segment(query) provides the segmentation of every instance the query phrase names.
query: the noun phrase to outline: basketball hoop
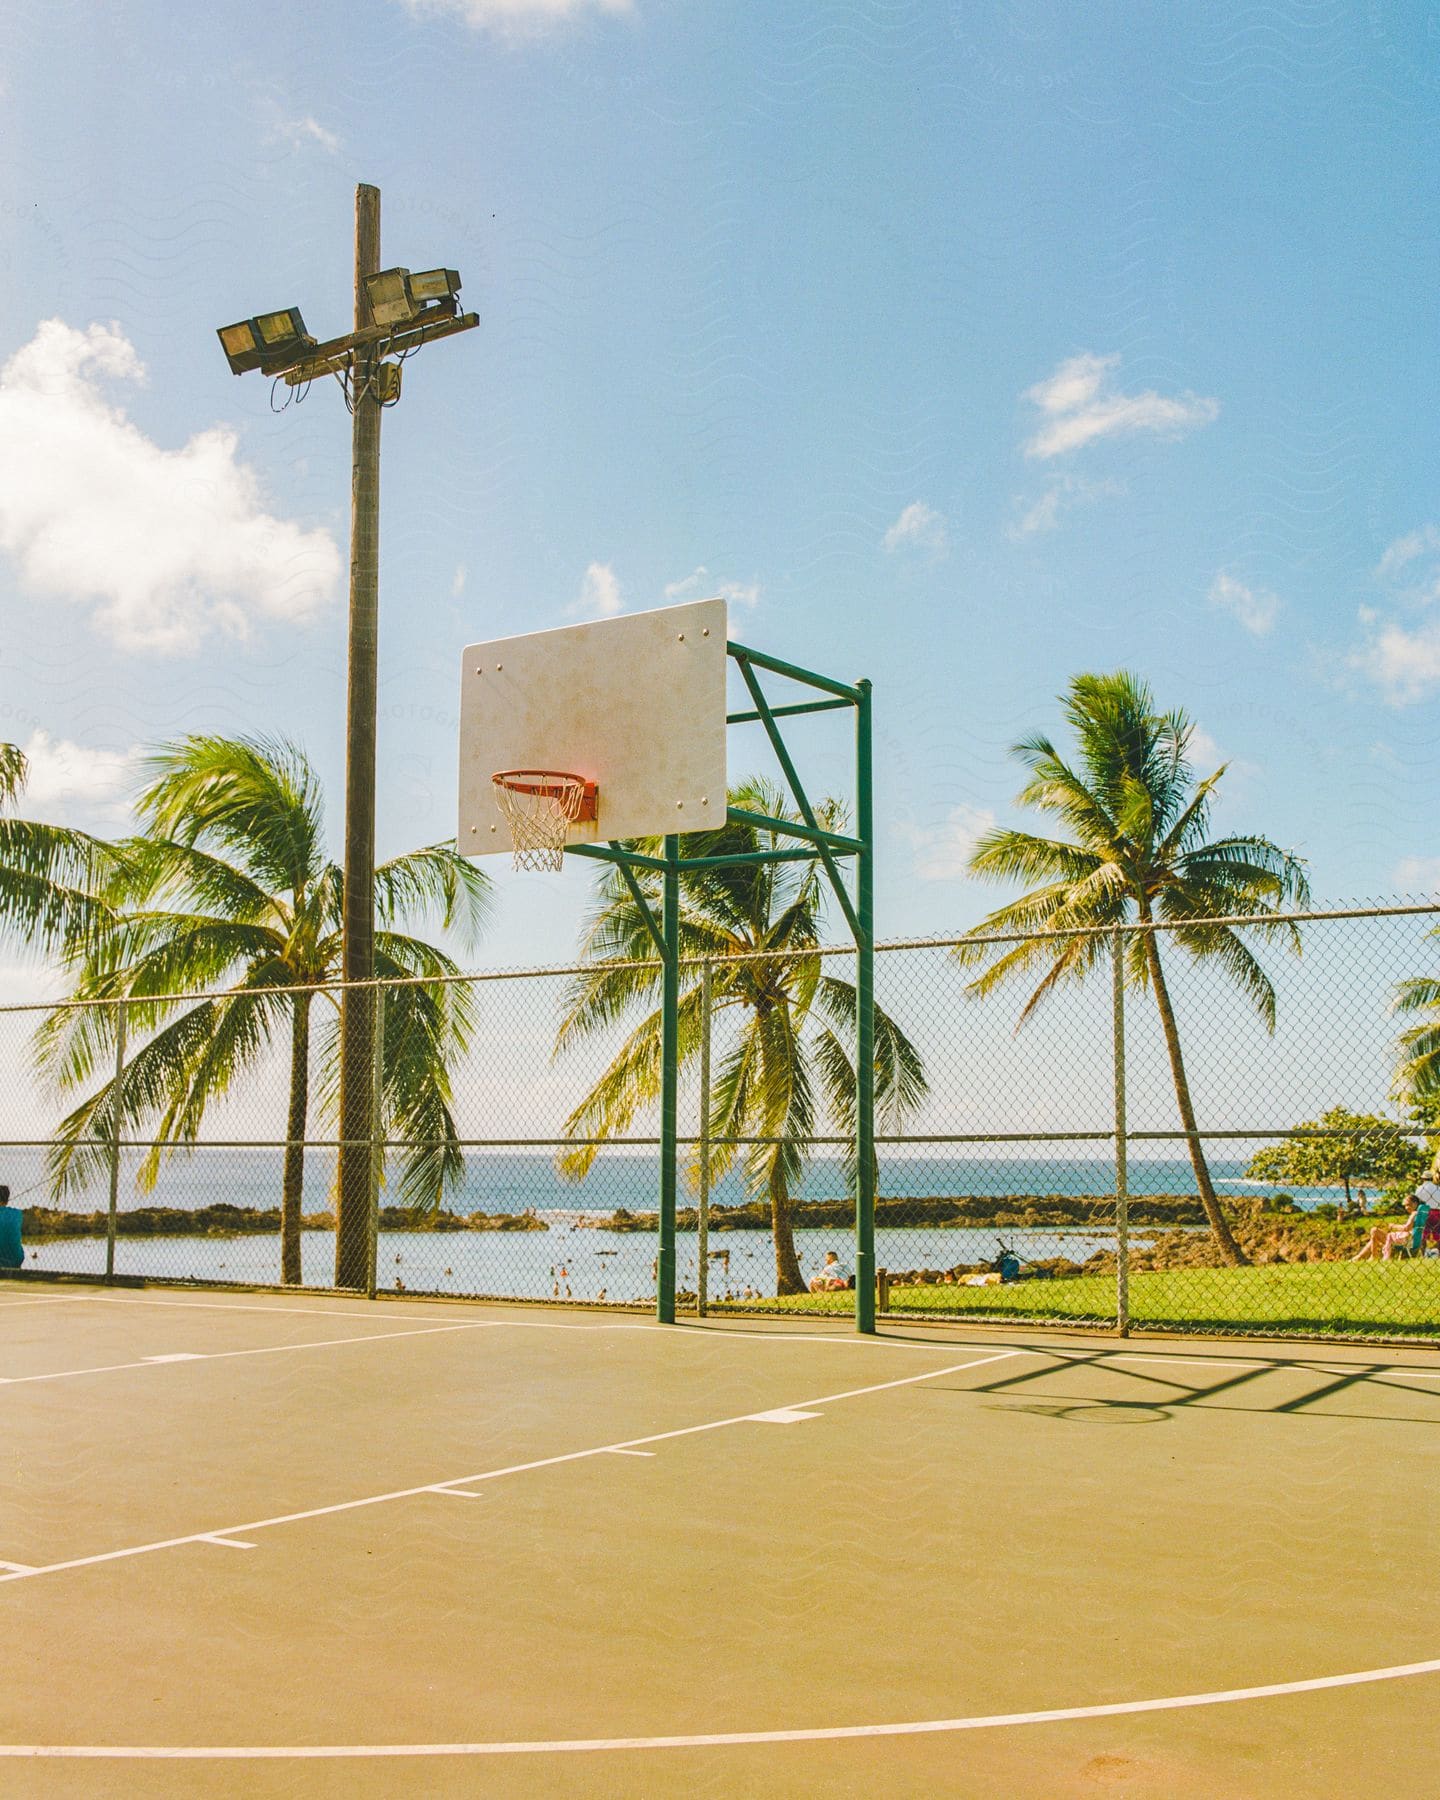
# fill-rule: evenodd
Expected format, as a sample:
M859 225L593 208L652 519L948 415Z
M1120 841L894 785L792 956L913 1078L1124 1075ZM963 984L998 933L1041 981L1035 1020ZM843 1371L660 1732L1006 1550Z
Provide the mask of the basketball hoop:
M564 771L521 769L496 772L491 778L496 801L510 829L515 869L554 872L562 867L567 831L576 822L593 821L597 815L597 784L585 777Z

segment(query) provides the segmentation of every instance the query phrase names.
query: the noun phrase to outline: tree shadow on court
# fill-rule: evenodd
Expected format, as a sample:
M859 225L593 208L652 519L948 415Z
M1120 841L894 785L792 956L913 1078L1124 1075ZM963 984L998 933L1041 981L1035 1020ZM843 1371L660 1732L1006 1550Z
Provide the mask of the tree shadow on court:
M996 1410L1026 1412L1081 1423L1163 1423L1196 1408L1301 1417L1340 1417L1382 1423L1413 1423L1440 1426L1440 1369L1417 1369L1412 1365L1376 1360L1337 1365L1306 1357L1278 1357L1229 1365L1224 1358L1205 1358L1205 1362L1221 1370L1218 1379L1191 1384L1185 1377L1202 1373L1181 1353L1166 1373L1151 1373L1135 1368L1139 1353L1106 1349L1089 1350L1037 1350L1031 1353L1049 1359L1043 1367L1007 1372L970 1385L948 1384L955 1392L1002 1397ZM1103 1381L1112 1376L1140 1386L1145 1397L1105 1395ZM1073 1375L1081 1391L1056 1395L1052 1384ZM1426 1404L1399 1411L1388 1398L1397 1394ZM1415 1375L1434 1378L1435 1393L1412 1384ZM1048 1393L1024 1399L1041 1382L1051 1385ZM1293 1392L1296 1379L1313 1383L1300 1393ZM1343 1399L1362 1403L1357 1407L1335 1404ZM1274 1383L1278 1391L1267 1394L1266 1383ZM1145 1361L1167 1361L1158 1353Z

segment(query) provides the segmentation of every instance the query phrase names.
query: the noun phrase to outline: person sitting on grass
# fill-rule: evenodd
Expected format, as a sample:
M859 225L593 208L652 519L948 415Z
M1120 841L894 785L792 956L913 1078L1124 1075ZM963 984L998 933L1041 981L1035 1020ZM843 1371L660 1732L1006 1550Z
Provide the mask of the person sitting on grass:
M21 1210L10 1206L10 1191L8 1186L0 1185L0 1270L12 1270L22 1268L25 1260L21 1232L23 1215Z
M848 1287L851 1279L848 1272L841 1263L837 1252L831 1250L826 1252L825 1262L818 1276L809 1282L809 1291L816 1294L829 1291L843 1290Z
M1381 1222L1373 1225L1363 1246L1350 1260L1391 1260L1396 1247L1410 1250L1417 1219L1423 1204L1418 1195L1412 1193L1405 1201L1405 1222L1396 1228ZM1420 1221L1422 1234L1428 1222L1428 1217Z

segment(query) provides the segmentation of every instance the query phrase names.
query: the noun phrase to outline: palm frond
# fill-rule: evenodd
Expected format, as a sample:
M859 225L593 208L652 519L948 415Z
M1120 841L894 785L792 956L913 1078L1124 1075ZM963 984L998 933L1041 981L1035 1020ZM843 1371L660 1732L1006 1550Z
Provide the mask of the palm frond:
M293 892L304 888L323 869L323 804L318 780L300 748L283 739L193 735L152 752L144 762L147 779L136 805L153 836L194 844L208 839L274 892Z
M377 918L390 925L405 917L417 921L428 916L435 918L443 929L455 930L465 948L473 945L488 920L493 897L492 883L474 862L458 854L454 839L421 848L378 865L374 873Z
M122 863L121 849L80 831L0 815L0 929L14 934L26 949L34 953L68 949L85 942L90 932L107 918L104 889Z
M23 790L28 776L28 760L18 746L12 743L0 741L0 805L7 805L14 802Z

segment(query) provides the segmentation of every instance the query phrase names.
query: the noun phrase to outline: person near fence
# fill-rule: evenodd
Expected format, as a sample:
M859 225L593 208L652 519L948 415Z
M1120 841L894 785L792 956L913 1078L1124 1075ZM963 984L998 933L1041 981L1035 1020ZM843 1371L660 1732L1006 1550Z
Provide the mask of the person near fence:
M10 1204L10 1188L0 1184L0 1270L12 1270L22 1268L24 1264L24 1253L22 1237L23 1212Z
M851 1277L834 1250L828 1250L825 1255L825 1262L819 1274L809 1282L809 1292L816 1293L846 1289L850 1285Z
M1416 1191L1405 1200L1405 1222L1398 1227L1380 1223L1372 1226L1365 1244L1350 1260L1392 1260L1394 1249L1400 1248L1410 1251L1416 1238L1423 1239L1432 1218L1440 1225L1440 1217ZM1427 1180L1422 1186L1435 1186ZM1440 1189L1436 1189L1437 1199L1440 1199Z

